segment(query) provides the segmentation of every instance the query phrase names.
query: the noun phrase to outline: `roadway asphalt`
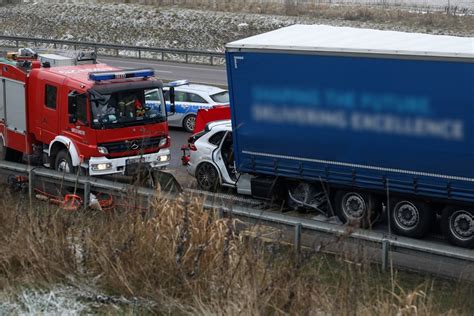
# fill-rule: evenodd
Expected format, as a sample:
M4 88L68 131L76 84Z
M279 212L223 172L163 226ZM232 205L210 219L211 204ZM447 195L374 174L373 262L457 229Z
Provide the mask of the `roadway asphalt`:
M177 63L165 62L146 59L129 58L99 57L98 60L109 65L122 68L136 68L151 67L155 70L157 77L165 81L170 81L182 79L186 79L193 83L198 83L222 86L227 86L226 70L224 66L217 66Z

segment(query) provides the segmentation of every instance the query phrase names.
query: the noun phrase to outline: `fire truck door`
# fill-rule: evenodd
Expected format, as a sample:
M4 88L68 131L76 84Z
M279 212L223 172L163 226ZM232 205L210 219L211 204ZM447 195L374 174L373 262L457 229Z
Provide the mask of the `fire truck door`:
M42 140L44 143L48 143L52 141L59 132L59 122L58 124L59 112L59 87L56 85L48 83L45 83L44 88L44 101L42 109L42 118L41 116L40 121Z
M79 147L85 146L89 145L89 140L92 134L91 133L89 114L89 109L87 100L87 96L85 92L70 91L68 98L68 114L67 127L65 132L70 138L74 140Z

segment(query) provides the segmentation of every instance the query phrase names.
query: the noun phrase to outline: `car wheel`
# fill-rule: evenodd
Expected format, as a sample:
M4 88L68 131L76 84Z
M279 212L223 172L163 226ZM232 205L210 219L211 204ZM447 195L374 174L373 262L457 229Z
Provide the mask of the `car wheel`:
M452 244L463 247L468 248L474 248L474 213L472 210L462 207L446 207L442 213L441 223L443 234Z
M189 115L185 117L183 121L183 128L184 128L186 132L193 133L195 126L196 120L196 116L194 115Z
M377 205L378 203L373 195L361 192L357 192L340 190L335 193L335 211L340 220L344 223L348 223L357 226L357 227L368 228L372 227L376 220L378 215Z
M430 210L427 204L420 201L411 201L402 199L392 201L390 204L394 206L390 213L391 217L391 227L397 234L408 237L419 238L423 237L433 225L435 218L435 213Z
M61 150L57 155L55 161L55 170L65 173L75 173L75 169L73 165L72 164L72 160L67 150Z
M219 186L219 175L217 170L212 164L204 162L199 165L196 171L196 178L198 186L200 189L213 192L217 190Z

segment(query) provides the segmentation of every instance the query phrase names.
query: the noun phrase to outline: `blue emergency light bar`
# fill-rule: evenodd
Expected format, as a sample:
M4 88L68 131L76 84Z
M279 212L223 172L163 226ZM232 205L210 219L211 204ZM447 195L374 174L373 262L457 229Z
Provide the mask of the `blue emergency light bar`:
M131 69L130 70L116 71L105 71L93 72L89 73L89 79L93 81L101 81L118 79L133 78L145 78L154 76L154 69Z
M188 85L189 83L189 81L185 79L181 80L179 80L171 82L166 83L164 86L167 87L176 87L184 85Z

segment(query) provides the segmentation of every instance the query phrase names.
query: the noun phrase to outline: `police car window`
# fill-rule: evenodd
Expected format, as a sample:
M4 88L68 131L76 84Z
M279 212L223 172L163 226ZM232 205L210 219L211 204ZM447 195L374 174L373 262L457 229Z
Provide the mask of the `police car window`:
M207 103L202 97L196 94L192 93L188 93L188 98L189 102L200 103Z
M46 84L45 87L45 103L46 107L53 109L56 109L57 91L57 87L50 85Z
M209 138L209 143L210 143L217 146L219 145L225 133L225 131L222 131L215 134Z
M179 91L175 91L175 102L188 102L187 97L187 93Z

